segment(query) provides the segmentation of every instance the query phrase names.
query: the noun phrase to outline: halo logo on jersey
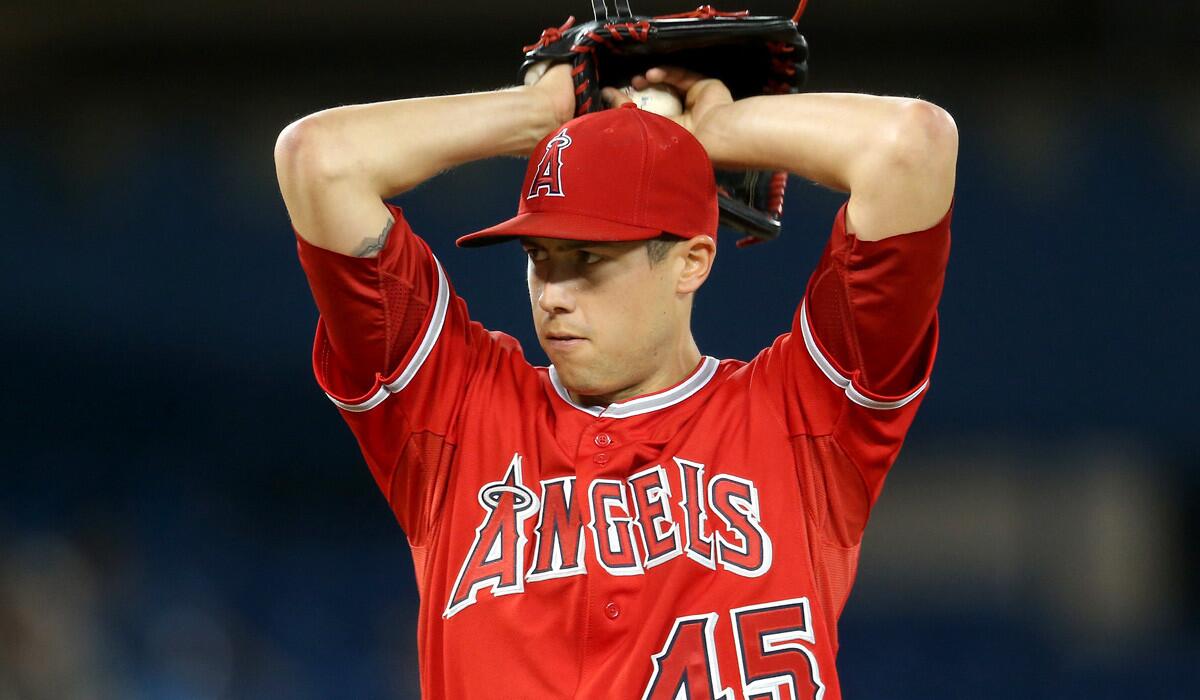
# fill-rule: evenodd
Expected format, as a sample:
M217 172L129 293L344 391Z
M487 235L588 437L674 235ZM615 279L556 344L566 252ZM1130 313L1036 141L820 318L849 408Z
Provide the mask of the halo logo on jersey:
M524 591L524 556L526 541L524 521L539 510L537 496L521 483L521 454L514 454L502 480L484 485L479 491L478 502L488 514L476 530L475 539L458 575L444 617L448 618L460 610L476 602L476 596L479 590L490 586L493 597Z
M572 140L565 127L547 142L545 151L537 166L526 198L530 199L539 196L550 196L561 197L565 196L561 179L562 157L562 151L572 145Z
M749 578L760 577L772 568L773 542L762 522L758 489L752 481L726 473L706 474L705 464L676 457L633 474L625 480L595 479L585 486L577 485L575 475L541 481L541 499L521 481L522 456L515 453L502 480L484 484L477 499L485 514L454 584L443 618L448 618L477 602L477 593L489 587L494 597L524 592L524 583L586 574L585 552L589 542L599 569L611 576L637 575L676 559ZM536 524L529 523L534 535L526 535L526 524L537 514ZM536 540L531 552L525 551L530 538Z

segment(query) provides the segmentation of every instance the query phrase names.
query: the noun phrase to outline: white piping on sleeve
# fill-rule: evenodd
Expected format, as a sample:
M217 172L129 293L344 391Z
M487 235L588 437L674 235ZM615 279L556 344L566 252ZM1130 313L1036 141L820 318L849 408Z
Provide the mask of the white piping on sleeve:
M882 410L892 410L901 408L915 399L927 388L929 382L928 378L909 394L895 401L879 401L863 395L853 384L851 380L840 373L834 366L821 352L810 329L806 311L806 300L803 300L800 308L802 336L807 350L814 362L830 381L844 390L848 398L853 402L866 408Z
M431 256L435 264L438 276L437 296L432 317L420 344L410 361L396 379L389 383L380 386L376 392L368 398L358 403L347 403L341 401L326 393L330 400L341 409L351 412L365 412L377 406L389 396L402 390L410 383L430 354L442 330L449 303L449 288L447 279L440 263L435 257Z

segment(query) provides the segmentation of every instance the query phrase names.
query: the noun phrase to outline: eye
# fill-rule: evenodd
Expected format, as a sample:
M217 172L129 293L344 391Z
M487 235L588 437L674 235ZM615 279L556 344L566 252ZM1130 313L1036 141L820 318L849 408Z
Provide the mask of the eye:
M547 254L545 250L538 248L526 248L525 252L531 261L538 262L545 260L547 256Z
M593 252L584 250L580 250L578 253L580 261L585 264L589 265L597 263L603 260L603 257Z

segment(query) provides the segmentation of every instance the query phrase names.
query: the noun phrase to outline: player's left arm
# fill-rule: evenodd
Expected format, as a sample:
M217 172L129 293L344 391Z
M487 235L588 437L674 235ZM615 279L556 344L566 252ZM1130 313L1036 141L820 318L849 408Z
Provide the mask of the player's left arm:
M678 68L668 67L651 70L633 80L635 88L652 83L668 83L685 95L686 113L676 118L702 142L716 167L784 170L833 189L850 193L846 229L860 241L872 241L925 229L937 223L948 210L953 196L959 136L953 118L943 109L924 100L863 94L813 93L756 96L735 101L721 82ZM605 96L617 97L610 89Z
M827 496L837 507L846 534L837 541L853 545L927 387L938 335L937 313L949 250L949 224L958 147L958 130L948 112L924 100L857 94L795 94L759 96L733 101L723 83L675 68L653 70L633 81L636 89L648 82L667 82L685 93L685 112L675 119L697 136L717 167L784 170L850 195L807 286L793 322L792 333L777 342L758 369L770 378L764 385L781 387L784 416L789 428L810 435L832 435L862 478L861 483L849 472L826 475Z
M717 167L784 170L850 195L843 214L837 218L826 252L810 280L806 296L806 321L829 355L869 393L900 396L918 385L928 370L936 334L936 307L941 291L949 245L949 211L953 197L958 146L957 127L947 111L923 100L862 94L793 94L758 96L733 101L724 83L681 69L666 66L633 79L634 88L651 83L669 83L685 95L685 112L674 118L698 137ZM610 89L604 93L611 101L623 98Z

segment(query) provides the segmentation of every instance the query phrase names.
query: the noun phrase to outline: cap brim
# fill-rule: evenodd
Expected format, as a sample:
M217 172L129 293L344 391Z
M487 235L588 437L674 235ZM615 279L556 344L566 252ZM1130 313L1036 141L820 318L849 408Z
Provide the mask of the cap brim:
M494 226L462 236L455 241L459 247L478 247L503 242L524 236L593 241L621 241L644 240L655 238L663 233L660 229L643 227L582 215L559 212L528 212L514 217Z

